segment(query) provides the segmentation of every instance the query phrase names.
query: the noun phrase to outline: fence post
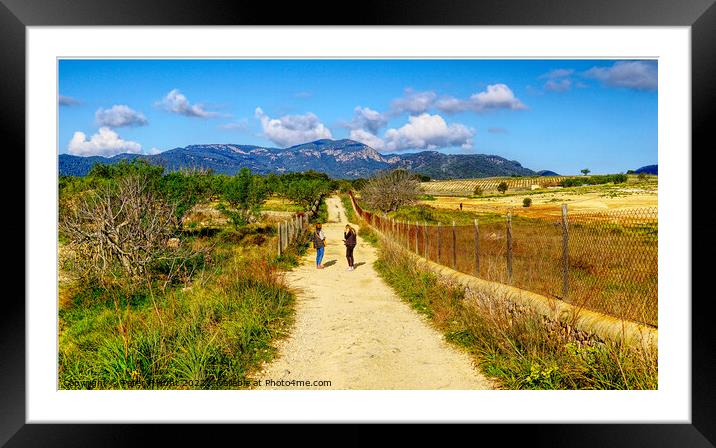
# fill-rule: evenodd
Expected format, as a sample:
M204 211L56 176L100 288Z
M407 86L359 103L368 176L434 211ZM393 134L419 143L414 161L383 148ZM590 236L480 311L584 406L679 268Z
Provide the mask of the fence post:
M419 224L416 220L415 227L415 252L418 256L419 254L418 238L419 230Z
M284 249L286 249L287 248L289 243L288 239L289 237L288 230L288 222L286 221L285 220L283 224L284 232Z
M437 229L437 263L440 264L441 256L441 224L442 223L438 222Z
M278 256L280 257L282 254L282 243L281 239L282 235L281 228L281 223L280 221L277 225L278 246Z
M403 222L402 225L404 237L403 239L405 248L409 250L410 246L410 240L409 236L410 227L408 222Z
M479 230L478 219L474 219L474 226L475 248L476 270L476 275L479 276L480 274L480 255Z
M455 221L453 221L452 224L452 259L453 269L457 271L456 252L457 254L456 245L456 228Z
M562 204L562 242L563 274L563 278L562 293L563 299L567 298L569 287L569 271L568 248L568 231L567 208L567 204Z
M508 211L507 218L506 234L507 238L507 260L508 282L510 284L512 284L513 271L512 268L512 216L511 211Z
M429 260L428 253L428 241L427 224L428 223L424 222L423 227L423 241L424 257Z

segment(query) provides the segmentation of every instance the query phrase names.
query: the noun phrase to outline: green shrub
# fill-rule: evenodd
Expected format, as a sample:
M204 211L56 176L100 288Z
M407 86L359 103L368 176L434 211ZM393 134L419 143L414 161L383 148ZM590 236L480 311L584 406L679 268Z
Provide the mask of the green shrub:
M530 198L524 198L523 201L523 207L530 207L532 202L532 199Z

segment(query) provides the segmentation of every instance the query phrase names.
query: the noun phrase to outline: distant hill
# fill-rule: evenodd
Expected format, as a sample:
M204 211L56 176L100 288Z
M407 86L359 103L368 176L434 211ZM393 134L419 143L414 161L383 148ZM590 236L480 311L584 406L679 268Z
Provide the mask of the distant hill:
M658 165L647 165L649 166L644 166L637 169L635 171L637 174L642 173L657 175L658 175Z
M536 172L536 174L540 176L559 176L559 174L553 171L547 170L541 170Z
M86 175L96 162L111 164L128 159L143 159L150 163L163 166L168 172L186 168L200 168L211 169L218 173L233 175L243 167L248 167L254 172L262 174L315 170L327 173L330 177L350 179L370 176L377 171L402 167L435 179L488 177L518 175L535 175L536 173L517 162L493 155L477 154L445 154L434 151L398 154L382 154L367 145L349 139L337 140L324 139L283 149L248 145L225 144L191 145L184 148L176 148L154 155L120 154L110 158L96 156L85 157L63 154L59 155L59 175Z

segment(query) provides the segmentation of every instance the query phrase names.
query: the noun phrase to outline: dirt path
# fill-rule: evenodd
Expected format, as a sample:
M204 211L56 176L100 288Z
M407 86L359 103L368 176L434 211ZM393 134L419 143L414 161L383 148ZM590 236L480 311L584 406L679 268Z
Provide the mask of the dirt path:
M332 197L327 200L329 220L323 227L328 242L324 259L325 270L315 269L315 250L311 249L301 266L287 274L288 283L299 291L295 325L290 336L279 347L280 355L255 378L264 380L258 388L291 389L489 389L492 385L475 368L468 355L447 344L440 333L429 326L425 318L409 308L382 280L372 266L377 257L376 249L359 239L354 255L356 271L346 272L345 248L342 242L346 215L339 197ZM327 387L287 385L265 386L266 379L281 380L316 381L327 380L332 383Z

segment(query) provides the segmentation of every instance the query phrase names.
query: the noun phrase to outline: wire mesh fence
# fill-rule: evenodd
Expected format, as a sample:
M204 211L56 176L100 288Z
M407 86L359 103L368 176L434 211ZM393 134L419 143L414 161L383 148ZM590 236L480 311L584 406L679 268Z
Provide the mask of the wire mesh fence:
M565 301L576 306L594 310L620 318L658 326L658 216L656 208L609 211L595 213L569 212L564 204L560 218L538 219L520 215L519 211L509 210L502 221L488 220L483 224L476 218L473 224L456 226L452 223L433 224L400 222L362 209L352 196L355 210L367 223L395 242L425 258L458 271L492 281L511 285Z

